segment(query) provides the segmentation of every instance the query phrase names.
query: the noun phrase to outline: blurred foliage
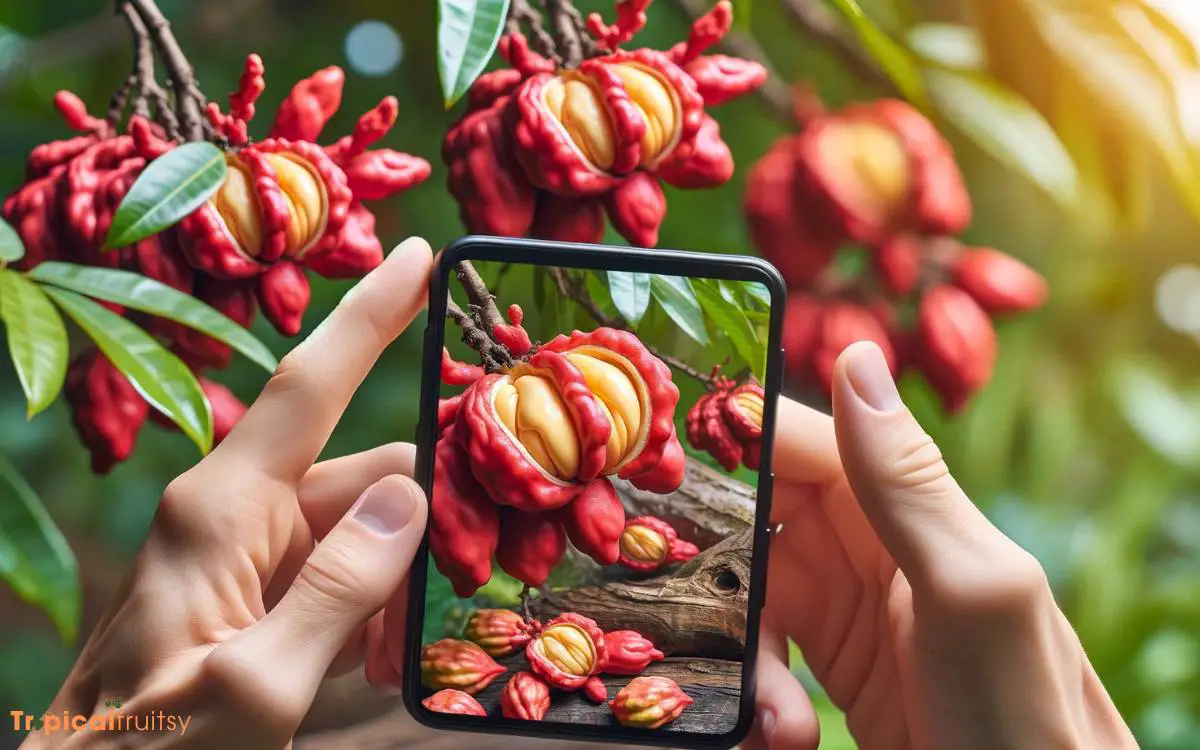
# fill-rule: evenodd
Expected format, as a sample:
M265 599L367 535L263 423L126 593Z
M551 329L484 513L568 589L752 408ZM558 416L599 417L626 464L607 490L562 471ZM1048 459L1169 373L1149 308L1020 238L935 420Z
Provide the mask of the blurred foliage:
M994 111L1009 99L954 95L952 101L969 112L941 116L965 171L978 217L966 239L1015 253L1048 275L1052 292L1046 309L1003 327L996 379L963 416L945 417L925 385L916 379L901 386L964 487L997 524L1040 558L1101 676L1146 749L1194 749L1200 728L1200 388L1197 384L1199 318L1194 209L1200 189L1178 189L1193 167L1195 130L1175 128L1200 98L1187 84L1195 67L1195 4L1121 0L862 0L865 17L921 55L930 42L909 37L914 23L980 23L982 46L938 53L947 69L985 67L987 86L1027 100L1069 152L1080 183L1076 210L1064 209L963 122L985 123L1012 149L1011 124ZM357 116L388 93L398 95L402 114L386 144L434 160L436 173L425 185L375 209L385 244L419 233L438 246L462 233L437 155L444 130L460 110L444 111L436 71L434 3L295 0L162 1L209 97L222 99L234 86L246 52L260 52L273 82L259 104L267 118L294 79L367 50L345 47L346 34L362 20L377 19L398 30L403 46L400 66L386 77L348 76L346 102L329 131L348 132ZM0 371L0 450L28 477L81 558L86 629L141 542L163 485L198 456L186 437L149 428L133 458L102 481L92 477L61 403L29 422L17 377L5 364ZM70 88L99 110L129 67L124 31L106 0L6 1L0 7L0 185L16 186L31 146L66 133L49 103L56 88ZM670 210L660 244L696 250L750 252L739 208L746 168L786 129L752 96L715 110L741 169L729 184L713 191L668 191ZM395 343L361 389L325 453L331 457L410 437L416 418L420 324ZM71 660L46 618L0 593L0 704L36 711L47 704ZM776 0L759 0L738 27L753 33L785 77L809 79L831 106L874 95L825 49L805 38ZM683 37L687 23L672 2L659 0L641 42L661 48ZM243 398L251 399L265 380L260 370L243 359L220 377ZM839 717L813 685L827 748L853 748ZM316 283L308 331L350 284ZM280 355L290 345L261 322L254 331ZM581 9L609 11L610 3L588 1Z

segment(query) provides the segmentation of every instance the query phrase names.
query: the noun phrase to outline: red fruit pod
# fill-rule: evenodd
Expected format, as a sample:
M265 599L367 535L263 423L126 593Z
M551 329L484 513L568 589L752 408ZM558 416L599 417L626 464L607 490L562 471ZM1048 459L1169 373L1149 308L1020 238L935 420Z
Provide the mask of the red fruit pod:
M631 484L641 490L658 494L669 494L678 490L683 483L687 466L686 455L677 435L673 432L658 463L643 473L628 477Z
M764 66L757 62L724 55L708 55L699 57L687 63L684 67L685 72L695 81L698 92L703 99L706 106L716 106L755 90L764 83L768 75Z
M256 300L252 281L224 281L202 274L197 274L195 278L194 296L199 300L208 304L243 327L248 327L252 322L256 308ZM224 369L232 360L232 349L226 344L187 327L177 325L170 327L169 337L174 341L173 351L194 369Z
M443 347L443 352L441 366L441 379L444 384L454 386L470 385L484 377L485 371L481 366L457 361L452 358L447 348Z
M598 677L591 677L584 685L581 691L587 699L597 704L603 704L608 700L607 689L603 681Z
M296 83L280 105L270 132L270 137L315 142L328 121L340 107L345 77L342 69L336 66L329 66Z
M745 382L730 390L721 407L727 422L736 438L744 443L758 441L762 438L762 426L765 392L761 385L754 382Z
M438 441L435 451L434 480L430 511L429 549L438 570L449 579L457 595L462 598L469 597L491 578L491 561L499 542L500 523L499 510L472 476L466 458L454 437L455 426L450 426Z
M667 559L667 563L684 562L690 561L699 554L699 548L694 544L685 540L677 538L671 546Z
M656 648L652 642L634 630L609 631L605 635L608 660L604 671L609 674L620 675L637 675L644 671L650 663L663 660L665 656L663 652Z
M712 398L707 400L700 409L699 422L700 444L694 447L707 451L726 471L733 472L742 461L743 449L742 443L733 432L725 418L725 403L728 397L728 389L723 389L714 394Z
M524 78L523 74L517 70L509 68L503 68L485 73L477 78L470 88L467 95L467 108L469 112L485 109L491 107L495 101L512 93Z
M660 463L674 433L674 412L679 396L678 388L673 384L670 368L647 350L638 338L630 332L601 327L589 333L575 331L569 336L561 335L543 345L538 353L559 352L576 356L590 356L604 361L624 372L640 391L639 398L643 410L641 425L635 440L631 441L632 446L617 464L605 467L605 473L615 472L622 478L629 478L644 473Z
M819 338L812 357L812 365L817 381L828 394L831 390L835 362L845 348L858 341L872 341L880 347L891 371L895 373L895 360L887 330L869 308L854 303L841 301L834 301L827 304L821 318L821 328Z
M105 475L118 463L128 458L134 447L139 433L149 413L149 406L125 376L98 350L92 349L76 357L69 367L64 388L64 395L72 411L73 424L82 441L90 451L92 472Z
M533 347L532 342L527 331L521 325L524 315L523 311L519 305L511 304L507 311L510 323L506 324L496 324L493 329L493 336L497 342L505 346L515 356L520 357L529 353Z
M507 718L534 721L541 721L550 707L550 691L547 683L529 671L515 673L501 692L500 703L502 715Z
M239 399L225 386L205 378L201 377L198 381L210 405L213 424L213 436L214 446L220 444L231 432L247 411L247 406Z
M598 243L604 236L604 214L602 202L597 198L566 197L543 191L537 196L537 207L529 233L533 238L580 243Z
M42 177L49 175L54 168L64 165L96 143L100 139L95 135L88 134L51 142L34 147L27 158L26 167L26 184Z
M620 690L609 704L614 715L623 726L650 729L657 729L677 719L694 700L680 689L676 682L668 678L653 676L636 677L627 685Z
M320 219L314 222L299 222L295 216L294 199L289 196L286 205L290 219L287 223L285 255L298 261L336 250L341 240L342 229L347 220L350 208L355 196L348 183L347 175L319 145L307 141L276 138L259 141L250 149L244 149L240 154L244 159L246 151L258 152L275 157L277 164L300 164L300 168L316 178L317 188L323 191L323 208ZM260 201L266 200L267 191L260 186L258 193ZM287 193L288 184L280 183L277 175L275 185Z
M1047 295L1047 285L1043 277L1021 261L1001 251L989 248L973 248L962 251L951 267L951 277L954 284L965 291L989 314L998 315L1022 312L1038 308L1044 303Z
M497 406L498 390L511 388L519 400L520 394L512 385L508 375L496 373L486 375L464 391L456 422L458 437L469 460L470 469L493 502L532 512L553 509L564 505L578 495L584 486L568 478L552 476L527 449L503 420Z
M303 315L311 298L311 288L305 270L295 262L281 261L271 265L269 269L256 279L256 290L258 299L264 315L283 336L297 336L302 328Z
M608 128L612 130L612 160L599 165L605 172L617 175L627 175L639 166L657 158L649 149L644 148L648 129L647 112L639 106L626 88L625 79L611 57L585 60L580 66L580 73L587 79L606 116ZM584 155L590 162L597 157L596 151L589 151ZM569 133L570 138L578 144L580 133ZM565 78L563 85L568 87L570 79Z
M669 184L682 189L700 189L716 187L727 183L732 177L735 165L730 149L721 137L719 124L711 117L703 115L697 131L685 149L682 145L677 151L677 156L654 172Z
M304 265L310 270L326 278L335 279L360 278L378 266L384 258L382 245L375 231L376 220L374 214L357 200L350 205L346 219L337 237L337 242L332 250L305 256Z
M667 207L665 195L657 177L646 172L639 172L628 176L604 196L604 204L607 214L615 229L633 245L641 247L655 247L658 242L659 229L666 215Z
M443 639L423 647L420 656L421 683L432 690L453 689L460 690L472 695L479 693L507 669L499 664L478 645L469 641L453 639Z
M84 102L72 92L67 90L58 90L54 98L54 104L59 113L70 128L78 132L98 132L107 131L108 125L104 120L90 115Z
M505 112L512 106L510 97L499 97L490 107L469 113L449 130L443 144L443 158L448 168L447 186L459 205L462 221L470 232L503 236L526 236L533 222L535 209L535 191L513 155Z
M677 532L668 522L653 516L638 516L627 521L619 541L620 549L619 564L641 572L649 572L668 564L671 552L678 538Z
M389 149L379 149L361 153L343 166L350 189L355 199L372 201L384 199L425 181L431 172L431 166L427 161L418 157Z
M920 368L941 396L947 409L953 412L962 408L971 394L985 386L992 376L998 349L995 330L988 316L969 294L956 287L943 284L930 289L922 298L918 312L919 347L917 356Z
M462 398L461 394L452 397L440 399L438 405L438 433L439 437L455 420Z
M499 658L524 648L531 639L533 628L516 612L505 609L479 609L471 614L464 628L464 638L477 644L494 658Z
M841 237L827 210L805 198L797 181L797 169L794 136L786 136L777 140L768 152L754 164L748 175L743 202L743 207L752 241L759 253L778 268L791 288L808 287L832 261L841 242Z
M756 441L744 444L743 457L743 465L747 468L754 471L759 471L761 467L762 446L761 441Z
M913 235L905 234L891 237L874 250L872 259L875 272L888 290L896 295L908 295L916 289L921 274L921 253L920 240Z
M558 516L572 545L601 565L612 565L618 561L620 554L619 541L625 527L625 511L615 490L608 478L598 478L589 483L581 494L561 509Z
M801 292L796 292L789 295L785 310L784 324L781 340L784 351L784 359L788 377L795 378L808 371L811 357L818 343L822 324L821 320L822 306L814 296Z
M544 584L550 572L561 560L566 548L566 537L562 524L554 513L530 513L509 508L501 510L499 543L496 553L496 561L505 572L531 587L539 587Z
M592 619L568 611L548 622L542 630L526 647L526 657L533 671L550 685L568 691L575 691L583 688L591 677L602 672L607 662L606 646L603 632Z
M559 74L541 73L528 78L518 87L513 96L512 136L516 158L530 182L537 187L559 195L578 197L599 196L616 185L617 177L605 170L612 166L616 156L584 154L546 104L548 89L564 88L567 84ZM609 131L599 139L612 144L611 126L603 109L597 124Z
M422 701L422 705L428 710L440 713L481 716L486 716L486 712L473 696L463 691L449 688L440 690Z

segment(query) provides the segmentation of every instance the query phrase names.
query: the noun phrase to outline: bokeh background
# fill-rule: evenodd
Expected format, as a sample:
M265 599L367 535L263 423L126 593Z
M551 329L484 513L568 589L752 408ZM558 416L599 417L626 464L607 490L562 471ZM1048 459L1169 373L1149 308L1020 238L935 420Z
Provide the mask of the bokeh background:
M1179 176L1179 158L1196 159L1200 13L1181 0L863 0L868 15L898 38L933 29L924 22L983 23L993 73L1057 118L1079 169L1080 199L1067 209L961 129L947 125L974 200L976 219L965 240L1011 252L1045 273L1052 291L1046 308L1000 327L1001 353L995 380L963 414L947 418L919 377L901 386L965 488L992 520L1039 558L1101 676L1146 749L1194 749L1200 736L1200 390L1194 375L1200 370L1200 278L1196 221L1186 208L1200 193ZM256 50L266 61L268 88L258 108L265 120L296 79L330 63L348 71L344 105L329 130L348 133L357 115L391 93L401 100L400 120L384 145L424 156L435 164L429 182L375 208L385 246L417 233L439 246L462 234L438 156L442 135L457 113L443 111L436 74L434 3L373 0L160 0L209 97L222 98L234 85L246 53ZM104 479L93 478L62 403L27 423L23 397L6 358L0 360L0 452L21 469L65 532L79 560L84 590L84 634L138 549L164 484L198 459L187 439L149 426L132 458ZM127 32L105 0L0 1L0 190L18 185L29 148L66 132L50 103L56 89L70 88L100 112L129 67ZM663 247L752 253L739 209L746 169L786 128L752 95L713 112L741 167L735 179L721 189L689 193L667 190L671 208L660 239ZM63 644L45 617L0 589L0 707L41 711L73 661L77 644ZM395 344L361 389L327 450L330 457L413 436L418 399L419 324ZM740 28L756 38L785 78L809 80L830 105L877 96L842 61L792 23L780 0L737 1ZM1154 41L1172 46L1166 59L1146 44L1136 55L1167 63L1125 74L1131 53L1069 34L1038 38L1024 24L1030 3L1117 17L1128 6L1154 6L1174 24ZM671 0L658 0L641 42L662 47L685 36L688 19ZM1167 90L1183 119L1181 152L1164 153L1155 136L1157 95ZM823 748L853 748L838 714L813 685L823 724ZM244 360L221 376L243 399L252 399L266 376ZM306 331L335 304L349 284L316 280ZM281 355L290 345L260 320L254 330ZM957 27L943 54L977 54ZM1087 58L1099 79L1081 83L1069 61ZM990 126L999 133L1012 123L989 115ZM610 4L578 2L585 11L610 9Z

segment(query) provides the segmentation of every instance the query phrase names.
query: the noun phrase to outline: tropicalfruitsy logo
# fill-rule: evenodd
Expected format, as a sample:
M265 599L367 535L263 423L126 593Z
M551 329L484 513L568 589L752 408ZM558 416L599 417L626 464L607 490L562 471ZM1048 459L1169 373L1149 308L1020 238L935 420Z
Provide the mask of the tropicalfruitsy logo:
M13 732L40 732L46 735L85 732L99 733L112 732L142 732L158 734L177 734L181 737L185 735L192 719L191 715L179 715L158 711L141 711L135 714L122 712L123 700L118 698L104 700L105 711L89 714L76 713L68 710L40 715L14 709L9 711Z

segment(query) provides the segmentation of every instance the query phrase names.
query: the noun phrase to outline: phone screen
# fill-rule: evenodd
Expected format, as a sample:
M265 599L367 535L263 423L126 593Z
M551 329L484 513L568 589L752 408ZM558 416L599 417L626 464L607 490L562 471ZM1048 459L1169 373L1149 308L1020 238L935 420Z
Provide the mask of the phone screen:
M761 281L475 260L449 277L433 468L429 546L422 625L420 702L430 712L460 715L464 724L571 734L706 737L729 735L746 722L747 653L755 653L759 570L754 551L765 538L765 520L757 517L760 471L770 467L763 436L774 408L766 390L773 326L771 289Z

